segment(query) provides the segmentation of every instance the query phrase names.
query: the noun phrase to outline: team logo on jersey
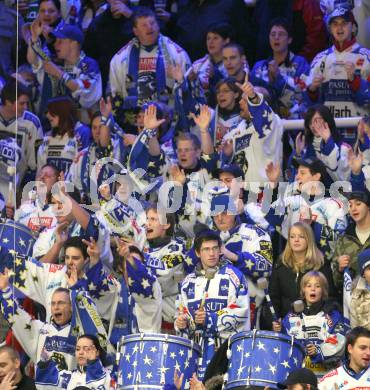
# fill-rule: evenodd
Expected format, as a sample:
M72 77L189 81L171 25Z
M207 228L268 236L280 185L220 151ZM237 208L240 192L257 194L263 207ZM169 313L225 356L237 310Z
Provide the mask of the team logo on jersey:
M195 284L193 283L189 283L186 289L185 289L187 297L189 300L192 299L194 299L195 295Z
M229 280L227 279L222 279L219 284L219 288L218 295L221 296L226 296L228 295L229 285Z

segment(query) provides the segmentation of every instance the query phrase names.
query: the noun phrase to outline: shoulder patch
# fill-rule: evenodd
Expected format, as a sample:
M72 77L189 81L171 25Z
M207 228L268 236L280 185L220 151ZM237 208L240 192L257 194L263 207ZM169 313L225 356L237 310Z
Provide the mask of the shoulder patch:
M28 111L25 111L23 117L24 120L27 120L31 122L38 128L42 127L40 121L38 117L32 113Z

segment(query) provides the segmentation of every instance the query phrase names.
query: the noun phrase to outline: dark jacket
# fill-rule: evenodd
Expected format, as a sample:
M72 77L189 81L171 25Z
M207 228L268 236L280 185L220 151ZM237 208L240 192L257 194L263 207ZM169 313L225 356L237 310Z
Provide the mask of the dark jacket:
M16 386L16 390L37 390L36 386L35 385L34 380L29 377L25 375L23 375L21 380Z
M284 318L291 309L291 306L294 301L300 299L300 283L302 278L308 271L304 273L296 273L290 268L286 266L279 260L273 269L269 286L269 294L278 318ZM322 272L328 281L329 287L329 296L335 299L335 291L330 263L325 262L319 271Z
M108 9L94 19L87 30L83 48L87 56L94 58L98 62L102 77L103 87L104 91L108 80L110 61L115 54L127 43L131 40L133 36L131 20L124 17L117 19L113 18L113 17L109 7Z
M246 9L242 0L208 0L204 1L196 0L180 0L178 3L178 11L173 22L175 26L174 38L179 45L186 50L193 62L206 54L206 37L208 26L218 23L227 23L232 26L235 33L235 40L247 49L250 43L253 30L248 20Z

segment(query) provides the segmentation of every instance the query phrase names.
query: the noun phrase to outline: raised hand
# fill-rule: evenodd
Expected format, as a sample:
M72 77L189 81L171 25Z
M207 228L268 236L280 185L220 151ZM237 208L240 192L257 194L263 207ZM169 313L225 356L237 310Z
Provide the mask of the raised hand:
M62 245L66 242L67 238L68 240L67 228L69 224L67 221L66 221L57 225L56 229L55 230L55 235L56 239L55 242Z
M167 72L169 77L173 79L179 83L183 83L182 82L184 78L184 73L182 68L180 64L174 64L176 65L169 64L167 67Z
M186 180L186 176L184 170L182 169L177 165L173 165L169 168L169 172L171 180L176 181L183 185L184 184Z
M74 263L70 268L70 272L65 274L65 276L67 283L68 287L73 287L78 281L78 274L77 267Z
M233 262L236 262L238 260L238 256L233 252L229 250L223 245L221 247L221 254L226 258Z
M211 119L211 112L208 106L206 105L201 105L200 108L200 112L198 116L197 117L194 113L190 113L191 118L194 120L195 124L199 127L201 131L208 131L209 126Z
M297 154L299 156L301 155L305 147L305 137L303 133L301 131L297 136L295 142L296 155Z
M349 62L349 61L345 63L345 70L347 74L347 77L349 81L353 81L355 76L355 69L356 71L355 64L353 62Z
M145 111L144 116L144 128L149 129L157 129L161 124L165 122L165 119L157 119L157 109L156 105L152 104L151 103Z
M121 238L120 238L116 239L116 241L118 254L124 259L126 259L129 257L130 253L129 247L131 244L131 243Z
M107 118L108 117L109 117L112 112L112 105L110 96L108 96L106 100L106 102L103 97L100 99L99 104L100 111L101 115Z
M319 74L313 78L312 82L308 89L313 92L314 92L319 88L320 88L323 82L324 78L322 74Z
M35 19L32 23L30 27L31 34L31 38L34 43L42 33L43 31L43 26L42 22L38 19Z
M327 142L331 135L331 132L327 122L321 119L316 119L312 124L313 129L314 129L321 138L326 142Z
M281 173L280 165L279 163L275 164L271 161L272 162L269 162L265 168L266 175L270 182L275 183L278 181Z
M205 388L204 384L200 381L198 379L195 373L194 373L192 377L189 382L190 386L190 390L205 390Z
M362 169L363 161L364 157L362 152L355 153L352 148L350 148L348 154L348 163L352 173L356 175L360 174Z
M370 137L370 126L365 123L364 119L361 119L358 124L357 130L358 138L362 144L363 143L365 142L365 136Z
M252 99L259 95L257 95L254 89L254 87L249 81L249 76L250 75L246 74L245 79L243 84L236 82L236 84L242 91L244 96L245 95L247 98Z
M184 373L183 372L180 376L179 373L179 371L176 369L174 373L174 383L177 390L180 390L182 387L182 385L184 377Z
M14 390L18 388L18 386L14 384L15 375L15 371L11 371L5 375L1 383L1 389L4 390Z
M87 252L89 256L90 260L90 267L94 266L95 265L99 262L101 252L99 246L92 236L91 238L90 236L90 241L84 239L82 240L85 245L87 245Z

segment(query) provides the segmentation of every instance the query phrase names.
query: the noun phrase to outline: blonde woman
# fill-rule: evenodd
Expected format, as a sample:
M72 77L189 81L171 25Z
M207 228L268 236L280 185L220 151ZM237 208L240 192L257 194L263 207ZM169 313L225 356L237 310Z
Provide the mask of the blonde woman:
M322 272L328 281L329 289L329 295L334 296L334 290L332 272L329 263L324 261L323 255L317 247L311 226L302 222L296 222L289 228L287 244L281 256L273 268L269 289L270 296L278 318L284 318L291 308L291 304L300 297L300 283L303 276L310 271L318 271Z

